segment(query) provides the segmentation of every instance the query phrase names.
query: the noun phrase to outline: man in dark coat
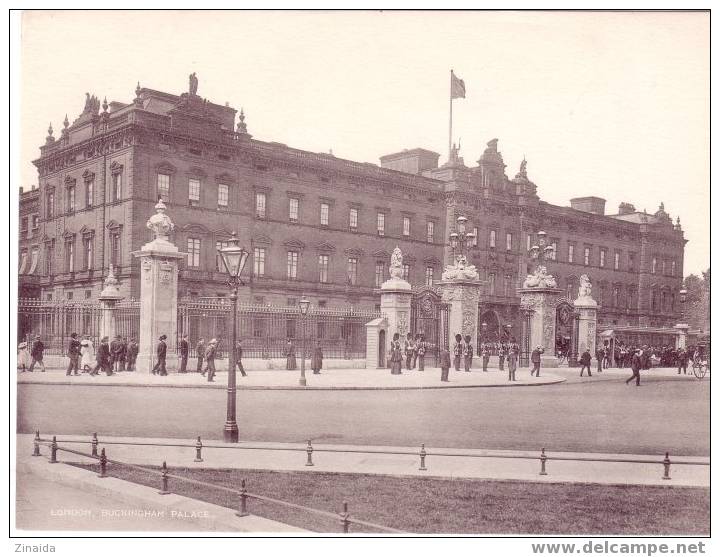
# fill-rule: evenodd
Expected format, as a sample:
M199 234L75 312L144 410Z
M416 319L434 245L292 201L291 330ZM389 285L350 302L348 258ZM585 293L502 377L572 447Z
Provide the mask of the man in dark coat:
M508 381L516 381L515 374L517 368L517 364L519 352L519 346L514 341L509 345L508 360Z
M450 367L451 363L450 353L448 349L444 347L440 349L439 361L441 370L441 381L448 382L449 372Z
M74 375L78 375L79 368L80 350L81 348L80 341L77 340L77 333L72 333L70 336L70 342L69 340L68 350L69 364L66 373L67 376L71 375L71 371L73 371Z
M134 371L137 357L139 351L139 347L136 338L132 337L127 345L126 358L126 367L127 371Z
M595 354L597 362L597 371L600 372L602 371L604 356L604 350L602 347L598 346L596 350L596 354Z
M241 339L237 339L235 349L235 364L240 372L242 377L246 377L247 375L244 369L242 362L243 351L241 343Z
M538 346L531 352L531 361L533 365L531 372L532 377L534 373L538 377L539 377L541 361L541 354L544 353L544 349L540 346Z
M107 336L101 338L101 340L96 353L96 366L90 373L91 376L96 376L100 370L104 370L107 376L112 375L111 358L110 349Z
M43 360L44 352L45 347L41 340L39 335L37 335L32 345L30 354L32 360L28 371L32 372L34 367L36 363L40 365L41 372L45 372L45 368Z
M196 346L197 363L197 367L196 371L199 373L202 373L202 367L206 349L205 345L204 338L200 338Z
M167 346L165 342L167 337L164 334L159 337L159 341L156 347L156 354L157 360L152 370L152 374L158 374L162 376L167 376L166 364Z
M681 374L681 368L685 374L687 374L687 368L689 356L687 351L683 348L679 348L677 354L678 374Z
M591 371L591 356L590 351L586 348L582 354L581 353L580 362L581 366L580 377L582 377L584 371L586 367L590 378L592 376Z
M179 370L179 373L186 373L187 362L189 353L189 344L187 340L187 335L183 334L181 339L179 348L180 352L181 362Z
M323 352L321 346L321 341L317 339L316 345L313 350L311 359L310 366L314 374L319 374L323 364Z
M110 344L111 362L114 371L120 371L121 356L123 349L121 336L118 335Z
M642 360L642 352L639 348L632 357L631 362L632 376L626 380L626 384L629 384L634 378L636 381L636 386L640 386L640 371L643 365Z
M121 350L119 356L119 371L125 371L127 368L126 364L128 344L127 337L121 337Z
M204 377L206 370L208 375L208 382L214 382L214 376L216 372L214 362L216 353L217 343L217 339L211 339L206 348L204 357L206 363L206 367L202 374Z

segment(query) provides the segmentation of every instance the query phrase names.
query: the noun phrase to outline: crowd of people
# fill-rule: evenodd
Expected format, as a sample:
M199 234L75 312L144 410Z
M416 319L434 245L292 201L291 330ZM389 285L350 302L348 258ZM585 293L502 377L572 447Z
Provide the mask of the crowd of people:
M705 350L700 346L691 346L675 348L667 345L656 346L652 345L627 344L618 341L613 349L606 343L597 347L595 356L597 361L598 371L615 366L619 368L628 368L632 366L632 358L639 349L641 353L641 369L646 370L656 367L677 368L678 373L687 373L687 367L694 361L701 361L705 356Z

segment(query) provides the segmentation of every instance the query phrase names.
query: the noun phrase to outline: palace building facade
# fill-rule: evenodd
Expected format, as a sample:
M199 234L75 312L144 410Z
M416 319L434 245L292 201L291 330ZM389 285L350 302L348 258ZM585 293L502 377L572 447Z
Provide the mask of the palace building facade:
M303 294L319 307L379 307L378 288L387 277L390 253L398 245L404 254L405 278L415 287L436 286L452 254L447 240L460 215L468 218L467 227L477 233L467 259L478 268L483 285L479 311L485 335L519 327L519 298L516 293L529 269L528 251L542 229L555 249L555 259L549 269L570 300L575 299L580 276L587 273L592 281L601 324L664 327L677 323L685 241L679 222L674 224L662 206L652 215L623 202L616 214L605 214L605 201L595 196L572 199L568 208L541 202L524 160L516 175L509 179L496 139L490 141L474 167L467 167L455 149L446 164L439 165L439 154L420 148L382 156L380 166L292 148L283 144L256 140L248 133L244 113L205 100L193 92L174 95L138 86L132 103L102 102L88 94L82 114L71 124L67 118L57 139L51 127L37 161L39 186L21 194L20 295L50 300L96 299L111 264L126 297L139 297L139 262L131 254L152 238L145 224L160 196L176 226L171 240L187 255L178 277L181 297L227 296L227 286L217 253L234 231L250 253L240 300L261 304L294 305Z

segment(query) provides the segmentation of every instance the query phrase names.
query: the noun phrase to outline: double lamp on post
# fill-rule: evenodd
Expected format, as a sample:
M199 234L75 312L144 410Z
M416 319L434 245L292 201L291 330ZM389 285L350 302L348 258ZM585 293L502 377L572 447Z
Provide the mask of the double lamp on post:
M460 216L456 218L457 226L457 232L452 232L449 236L450 243L453 253L453 258L456 264L460 257L466 254L466 248L472 246L476 237L474 232L466 232L466 224L468 220L465 216Z
M227 395L227 415L223 433L225 442L237 443L239 434L236 416L236 355L237 333L237 311L238 287L243 284L240 277L249 256L249 252L240 246L235 232L233 232L227 246L220 249L218 251L228 275L227 283L231 290L230 299L233 304L233 315L232 344L229 351L229 361Z
M301 318L302 344L301 365L301 373L299 381L299 386L305 386L307 385L305 373L306 345L306 320L310 305L310 301L304 296L297 302L300 308Z

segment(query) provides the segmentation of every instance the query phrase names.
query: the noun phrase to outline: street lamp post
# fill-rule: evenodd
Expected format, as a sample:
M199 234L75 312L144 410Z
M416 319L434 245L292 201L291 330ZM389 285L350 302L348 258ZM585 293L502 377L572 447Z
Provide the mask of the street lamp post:
M239 242L235 232L233 232L227 246L218 250L228 275L227 283L231 290L230 298L233 306L233 319L232 342L229 353L229 362L227 396L227 415L223 433L225 442L238 442L239 432L236 417L236 370L235 349L237 341L237 310L238 288L242 283L240 275L243 270L249 255L248 251L243 248L239 247Z
M475 234L472 232L466 232L466 224L468 219L462 215L456 218L457 226L457 232L452 232L449 236L450 243L453 253L453 261L457 264L461 257L466 254L466 248L472 243L475 238Z
M550 260L554 260L555 254L553 246L547 244L547 234L543 231L537 232L538 239L538 243L532 246L529 251L530 258L537 261L537 264L540 265Z
M683 283L679 292L681 307L681 317L682 323L685 323L685 306L687 299L687 290L685 287L684 283Z
M309 308L310 302L304 295L298 303L300 308L301 316L302 341L301 364L301 373L299 381L299 386L306 386L305 366L306 352L306 319Z

